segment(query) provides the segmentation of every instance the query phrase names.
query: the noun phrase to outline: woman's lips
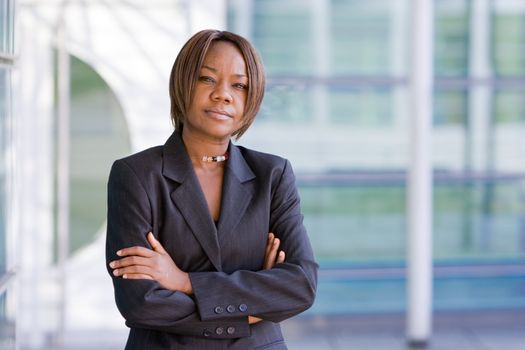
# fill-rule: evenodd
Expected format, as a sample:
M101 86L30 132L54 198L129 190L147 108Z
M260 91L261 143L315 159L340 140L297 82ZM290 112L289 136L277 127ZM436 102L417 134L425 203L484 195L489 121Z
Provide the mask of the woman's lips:
M212 117L216 119L225 120L232 118L232 116L226 112L222 110L214 109L206 109L205 112Z

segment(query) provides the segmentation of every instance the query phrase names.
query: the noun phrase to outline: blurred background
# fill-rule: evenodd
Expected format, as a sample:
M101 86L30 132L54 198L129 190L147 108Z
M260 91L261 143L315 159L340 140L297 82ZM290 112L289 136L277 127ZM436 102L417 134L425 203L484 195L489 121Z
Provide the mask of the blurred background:
M149 0L0 0L0 349L122 349L128 332L114 304L112 285L105 269L104 253L107 175L113 160L154 145L163 144L172 130L169 119L168 79L171 66L182 44L198 30L207 28L228 29L249 38L259 51L267 69L268 86L263 106L255 123L239 144L290 158L297 176L306 224L320 267L317 301L309 311L283 325L291 349L403 349L405 341L407 225L406 220L406 177L409 160L411 37L412 0ZM431 341L433 349L525 349L525 2L520 0L435 0L433 5L434 35L434 76L432 133L433 197L433 304L435 332Z

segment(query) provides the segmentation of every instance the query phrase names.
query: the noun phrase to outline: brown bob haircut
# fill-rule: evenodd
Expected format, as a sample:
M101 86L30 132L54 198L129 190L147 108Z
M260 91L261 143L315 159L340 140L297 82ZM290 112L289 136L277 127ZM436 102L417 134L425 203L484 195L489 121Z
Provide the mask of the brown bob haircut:
M248 89L242 125L233 135L237 140L242 136L253 122L263 100L265 87L265 76L263 64L255 48L244 38L231 32L215 30L203 30L192 36L181 49L172 67L169 84L169 91L171 103L171 119L175 128L181 135L186 114L192 102L195 87L205 56L214 41L224 41L232 43L239 49L243 56L246 65L248 78Z

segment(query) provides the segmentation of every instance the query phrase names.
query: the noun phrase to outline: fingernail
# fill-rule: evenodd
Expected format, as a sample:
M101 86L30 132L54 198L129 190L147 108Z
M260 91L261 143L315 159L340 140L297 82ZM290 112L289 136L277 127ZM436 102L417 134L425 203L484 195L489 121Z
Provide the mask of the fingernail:
M274 245L278 245L279 244L279 240L277 239L275 239L273 243Z
M117 276L118 276L119 270L117 269L116 268L113 272L114 275Z
M113 268L115 267L115 262L110 262L109 265L112 269Z
M122 278L127 279L128 276L125 274L122 276Z
M115 253L119 256L121 256L122 252L121 250L120 250Z

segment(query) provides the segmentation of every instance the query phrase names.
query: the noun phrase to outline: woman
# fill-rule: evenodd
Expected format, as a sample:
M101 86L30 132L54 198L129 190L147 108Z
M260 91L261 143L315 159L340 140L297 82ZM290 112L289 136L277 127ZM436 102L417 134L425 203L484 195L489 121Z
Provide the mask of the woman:
M171 117L176 129L164 146L155 147L117 161L113 165L108 182L108 222L106 252L108 268L114 283L116 303L131 330L125 349L287 349L278 323L309 308L314 301L317 279L317 267L303 223L293 171L287 160L234 145L230 141L232 137L239 138L252 123L263 99L265 82L263 66L254 48L243 38L227 31L205 30L194 35L183 47L174 64L170 79Z

